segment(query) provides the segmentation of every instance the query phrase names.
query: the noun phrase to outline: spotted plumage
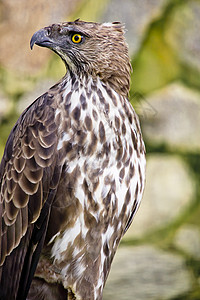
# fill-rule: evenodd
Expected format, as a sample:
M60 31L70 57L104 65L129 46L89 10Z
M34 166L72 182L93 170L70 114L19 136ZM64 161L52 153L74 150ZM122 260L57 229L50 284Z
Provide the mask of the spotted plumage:
M0 196L0 299L18 300L53 299L102 300L103 288L108 275L115 252L123 235L130 225L140 203L144 187L145 161L145 151L137 115L127 99L129 88L131 67L122 24L118 22L98 24L76 20L75 22L55 24L40 30L32 36L31 47L35 44L50 48L60 56L66 64L67 72L63 79L32 103L21 115L9 136L0 168L1 191Z

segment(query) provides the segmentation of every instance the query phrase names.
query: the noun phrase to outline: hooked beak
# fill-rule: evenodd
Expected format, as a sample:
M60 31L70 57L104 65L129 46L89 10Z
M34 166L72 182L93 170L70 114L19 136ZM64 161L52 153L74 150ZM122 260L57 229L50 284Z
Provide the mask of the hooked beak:
M40 29L39 31L35 32L31 39L30 43L30 47L32 51L34 44L38 45L39 46L50 48L52 48L53 44L53 42L50 38L47 30L45 29Z

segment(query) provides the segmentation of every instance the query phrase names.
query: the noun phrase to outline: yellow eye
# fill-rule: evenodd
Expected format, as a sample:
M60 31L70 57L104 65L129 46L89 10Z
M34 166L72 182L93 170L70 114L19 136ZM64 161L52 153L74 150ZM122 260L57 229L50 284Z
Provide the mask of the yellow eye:
M77 34L73 34L71 39L73 43L79 44L78 43L82 42L83 37L79 34L75 33Z

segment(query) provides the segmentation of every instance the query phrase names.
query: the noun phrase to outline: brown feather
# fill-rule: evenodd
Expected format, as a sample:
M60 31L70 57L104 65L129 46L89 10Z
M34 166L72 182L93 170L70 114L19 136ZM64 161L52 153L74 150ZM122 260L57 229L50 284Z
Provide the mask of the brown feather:
M102 300L102 291L111 266L111 263L121 238L130 224L140 202L144 186L145 152L138 119L127 98L129 90L131 66L128 55L128 49L124 36L124 26L118 22L101 24L77 20L73 22L56 24L43 28L32 36L31 47L35 44L52 48L64 61L68 70L66 75L46 93L34 101L22 114L10 133L0 167L0 296L10 300L59 299ZM75 33L80 36L82 41L78 43L72 38ZM35 272L35 278L31 284Z
M55 132L58 127L52 126L53 121L52 117L53 113L48 113L52 108L47 109L47 113L44 113L44 108L45 96L42 96L22 114L12 131L7 144L1 164L1 182L0 207L2 222L0 228L0 266L0 272L6 276L6 271L7 265L5 259L11 263L10 252L13 258L21 254L22 248L25 256L31 236L29 236L29 241L26 237L27 244L22 247L23 238L31 224L37 222L44 203L47 198L52 175L49 171L45 173L45 168L51 165L53 170L55 166L55 149L58 137ZM4 286L4 291L6 295L10 295L10 299L14 299L17 289L17 285L20 281L20 275L19 261L16 259L16 266L13 265L13 268L17 268L18 279L13 279L13 283ZM44 180L46 183L46 196L44 195L42 186ZM0 275L0 288L4 281ZM8 149L8 144L14 142L12 147ZM54 180L54 188L59 179ZM42 123L48 124L47 129ZM34 123L38 124L38 127L34 126ZM37 118L41 118L39 123ZM9 255L9 259L5 258Z

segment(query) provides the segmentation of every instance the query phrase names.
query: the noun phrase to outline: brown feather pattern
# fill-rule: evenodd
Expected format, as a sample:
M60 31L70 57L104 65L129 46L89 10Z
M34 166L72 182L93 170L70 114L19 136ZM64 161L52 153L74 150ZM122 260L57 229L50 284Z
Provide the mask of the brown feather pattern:
M43 95L34 101L22 114L13 128L8 139L0 168L0 299L19 300L46 300L53 299L102 300L103 288L108 275L115 252L123 235L131 223L141 200L144 187L145 159L145 150L138 119L127 98L130 84L130 73L131 67L128 55L128 50L124 37L124 26L118 22L101 24L77 20L73 22L51 25L34 34L31 41L31 47L36 44L50 48L63 58L68 71L64 78ZM78 34L82 37L80 44L73 43L72 34Z
M1 232L1 239L7 239L7 243L1 242L1 265L4 261L6 256L18 245L21 238L21 231L24 235L29 224L36 221L40 213L44 199L45 201L42 181L45 171L50 165L55 165L55 150L58 139L53 117L53 108L45 105L47 101L47 95L44 95L28 109L24 113L18 121L14 135L13 148L13 154L8 163L6 163L1 185L1 201L5 201L2 216L2 221L4 228L4 232ZM51 178L46 175L47 179L50 183Z

